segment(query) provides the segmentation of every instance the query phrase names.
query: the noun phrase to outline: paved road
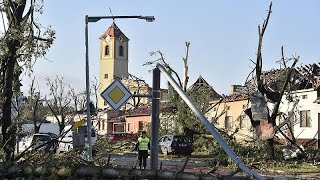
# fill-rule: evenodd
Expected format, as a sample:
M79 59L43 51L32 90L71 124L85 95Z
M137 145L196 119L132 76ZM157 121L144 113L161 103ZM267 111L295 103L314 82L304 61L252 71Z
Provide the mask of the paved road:
M112 154L110 157L110 161L112 164L113 165L124 167L130 167L134 166L134 164L138 162L137 160L137 156L136 154L132 154L120 155ZM178 158L173 158L175 159L169 158L159 158L158 163L160 168L161 162L162 164L163 169L172 168L172 167L181 168L184 164L185 160L186 162L187 157L182 157ZM208 162L203 160L199 160L198 158L190 158L187 164L187 167L208 167ZM150 155L149 158L147 160L147 169L151 168L150 167Z
M185 172L200 173L206 173L212 170L213 168L209 166L209 158L193 157L191 156L189 160L185 169ZM138 164L137 158L137 154L131 154L120 155L112 154L110 157L110 161L114 167L125 167L129 168L133 167L135 163ZM187 157L172 158L168 157L169 158L159 157L159 168L162 162L162 169L178 170L182 168ZM267 177L273 179L284 179L282 180L289 179L320 179L320 174L318 173L316 174L293 175L269 174L263 174ZM226 179L247 179L245 172L241 172L231 178L223 178ZM230 170L226 168L220 168L215 172L221 175L225 175L230 174ZM147 161L147 169L150 169L150 156Z

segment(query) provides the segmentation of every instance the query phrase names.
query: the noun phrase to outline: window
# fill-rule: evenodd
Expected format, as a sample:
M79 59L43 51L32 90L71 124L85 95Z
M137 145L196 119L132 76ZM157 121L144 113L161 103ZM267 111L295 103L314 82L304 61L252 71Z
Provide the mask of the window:
M104 74L104 79L108 79L108 74Z
M251 121L250 123L248 116L244 115L240 115L239 120L240 118L240 129L250 129L251 125Z
M124 56L124 48L125 47L121 46L119 48L119 56Z
M226 109L229 110L230 110L230 106L226 106Z
M230 129L231 127L232 120L232 116L226 116L225 121L225 129Z
M128 132L133 132L134 128L134 124L132 123L128 123Z
M310 114L310 110L305 110L307 111L300 111L300 127L311 127L311 121Z
M213 111L217 111L217 107L215 107L214 106Z
M140 131L143 130L143 121L139 121L139 129Z
M110 52L109 45L106 45L105 48L105 55L110 55Z
M307 99L307 95L302 95L302 99Z
M107 102L105 100L104 102L104 106L107 106Z
M244 129L245 127L244 120L245 122L245 115L240 115L239 117L240 125L240 129Z

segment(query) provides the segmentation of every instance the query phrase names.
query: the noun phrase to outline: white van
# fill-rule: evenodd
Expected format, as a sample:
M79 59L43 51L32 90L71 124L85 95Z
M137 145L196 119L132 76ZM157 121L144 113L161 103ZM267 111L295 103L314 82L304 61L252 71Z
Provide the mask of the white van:
M71 150L72 148L73 150L73 133L72 128L71 130L72 125L67 125L62 132L62 133L66 133L64 134L66 135L59 139L60 140L58 148L58 152L66 152ZM91 142L93 147L96 143L97 139L97 135L96 128L92 126L91 127ZM81 125L83 126L79 126L76 131L79 132L84 132L85 136L85 143L89 143L88 142L86 134L87 130L87 125Z

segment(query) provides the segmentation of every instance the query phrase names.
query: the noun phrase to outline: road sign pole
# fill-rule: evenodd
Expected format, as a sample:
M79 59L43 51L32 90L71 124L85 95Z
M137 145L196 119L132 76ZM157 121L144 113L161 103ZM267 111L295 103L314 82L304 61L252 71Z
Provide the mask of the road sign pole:
M151 170L158 170L158 140L160 121L159 123L160 99L160 70L157 68L156 67L153 71L153 78L152 97L152 112L151 131Z

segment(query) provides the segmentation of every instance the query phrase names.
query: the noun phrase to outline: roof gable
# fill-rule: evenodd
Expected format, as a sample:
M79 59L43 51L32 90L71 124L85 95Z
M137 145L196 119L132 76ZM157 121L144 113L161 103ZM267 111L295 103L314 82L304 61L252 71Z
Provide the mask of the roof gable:
M117 37L117 38L121 36L123 36L127 42L130 39L125 36L125 35L115 23L114 21L109 28L102 34L104 35L101 35L99 39L107 37L108 35L112 37Z
M204 88L208 88L211 92L212 94L211 96L212 100L216 99L220 99L221 97L221 95L220 95L214 90L212 86L210 86L204 78L200 75L198 79L187 89L190 90L191 90L204 87Z

